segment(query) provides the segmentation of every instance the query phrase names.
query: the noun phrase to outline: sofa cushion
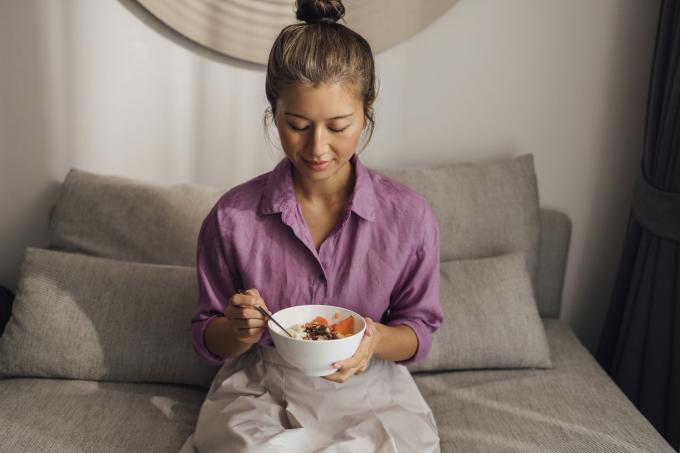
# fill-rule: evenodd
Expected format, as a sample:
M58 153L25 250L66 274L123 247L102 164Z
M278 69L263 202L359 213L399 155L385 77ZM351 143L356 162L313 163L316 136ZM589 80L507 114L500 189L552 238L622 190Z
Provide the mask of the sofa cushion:
M76 254L27 248L21 268L13 314L0 341L0 376L37 376L119 381L162 382L208 386L216 371L196 355L191 344L190 321L196 302L197 292L194 268L125 262Z
M441 299L445 321L434 335L432 350L426 359L409 367L411 371L451 370L457 369L551 367L550 354L543 326L537 308L524 254L517 252L496 257L442 262L440 267Z
M205 396L205 391L194 388L155 384L105 383L92 381L30 378L0 379L0 450L15 453L91 453L96 452L157 453L176 452L193 431L200 407Z
M416 383L433 411L438 427L441 443L442 453L467 452L635 452L675 453L672 449L611 380L582 345L562 320L543 320L552 355L553 368L544 370L506 370L460 371L415 375Z
M197 185L160 185L122 177L103 175L72 169L67 175L51 215L50 226L50 248L130 261L191 266L195 263L196 238L202 221L224 190ZM433 167L421 167L394 169L377 169L381 173L413 188L428 200L441 226L441 256L443 260L487 257L517 251L527 251L531 277L535 278L539 238L538 194L532 154L486 163L455 163Z
M505 159L487 163L457 163L432 167L422 167L387 169L378 169L381 173L411 187L426 198L440 224L441 232L441 260L445 260L489 257L517 251L526 251L532 282L536 282L538 251L540 235L539 205L537 183L532 155L528 154L511 159Z
M196 241L201 223L223 191L199 185L164 185L147 183L132 179L98 174L72 169L67 175L50 217L50 248L129 261L190 266L195 265Z

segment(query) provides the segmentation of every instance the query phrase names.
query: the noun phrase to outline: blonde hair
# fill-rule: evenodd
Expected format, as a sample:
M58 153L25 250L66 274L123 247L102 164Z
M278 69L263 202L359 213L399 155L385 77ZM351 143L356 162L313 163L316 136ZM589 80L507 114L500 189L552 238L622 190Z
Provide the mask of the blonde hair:
M273 44L269 55L266 78L266 95L270 105L265 113L264 124L276 115L277 100L282 90L288 86L295 84L303 84L315 87L327 83L339 83L348 85L363 103L363 112L368 124L363 132L366 138L362 151L371 139L375 126L373 105L377 95L374 58L370 45L362 36L337 21L344 16L345 8L340 0L296 0L297 9L296 18L305 22L287 26L280 33Z

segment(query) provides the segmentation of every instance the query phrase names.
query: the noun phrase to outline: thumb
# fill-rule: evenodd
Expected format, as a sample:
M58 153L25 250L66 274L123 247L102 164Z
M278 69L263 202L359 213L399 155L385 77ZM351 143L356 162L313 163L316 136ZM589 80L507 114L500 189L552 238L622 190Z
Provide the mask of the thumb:
M365 317L366 327L366 329L365 334L368 336L372 336L375 327L374 326L374 321L369 317Z

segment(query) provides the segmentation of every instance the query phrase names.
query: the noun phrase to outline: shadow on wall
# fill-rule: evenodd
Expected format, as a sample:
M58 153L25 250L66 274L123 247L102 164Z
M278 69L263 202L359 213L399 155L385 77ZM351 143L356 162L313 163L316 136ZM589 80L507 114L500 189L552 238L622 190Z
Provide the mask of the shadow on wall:
M26 246L46 247L48 243L48 226L50 209L56 200L64 173L78 157L78 131L83 127L77 123L84 113L79 111L83 104L77 101L83 91L77 58L79 33L77 4L71 2L61 5L37 2L9 2L0 16L0 56L7 70L0 71L0 92L3 102L0 111L0 151L2 155L0 169L0 210L3 219L0 223L0 283L15 291L21 261ZM121 1L128 9L132 9L133 1ZM232 65L240 64L234 60L224 58Z
M190 136L191 162L193 168L189 181L217 187L230 187L270 170L284 155L277 146L278 134L273 133L273 148L264 138L267 134L263 127L261 133L255 126L261 127L264 113L268 103L264 95L265 66L225 55L202 45L175 31L147 10L137 0L118 0L119 4L128 12L133 20L137 20L144 26L167 41L168 46L178 47L197 58L192 61L192 71L191 100L184 108L192 110L187 120L192 123ZM219 124L225 121L229 124ZM142 175L128 175L138 177Z
M605 105L603 112L625 112L625 114L605 115L601 120L600 127L602 140L600 144L596 170L597 178L591 179L594 183L588 191L592 196L583 202L588 208L587 218L592 219L593 228L583 232L582 246L584 250L599 250L606 253L595 258L590 254L581 255L591 258L584 262L572 263L571 270L582 274L583 283L573 299L574 305L571 323L578 337L583 339L591 351L596 348L614 283L631 206L633 184L639 170L643 147L643 133L637 136L635 143L629 143L630 129L642 132L646 117L647 89L649 82L660 0L655 0L656 7L652 8L647 2L622 1L619 13L615 18L613 42L614 53L610 57L611 64L603 97ZM640 61L640 55L649 56L649 61ZM647 22L641 26L631 25L641 21ZM632 32L651 32L650 36ZM603 275L608 276L604 280L596 278Z
M191 52L219 63L240 68L261 71L263 66L224 55L195 42L173 30L152 14L139 3L135 0L118 0L126 9L149 27L167 39Z
M47 242L47 228L49 208L54 202L59 185L51 180L52 174L50 152L52 126L50 122L53 107L49 94L50 73L47 67L49 59L48 40L46 34L44 9L39 2L10 2L3 7L3 13L0 17L0 54L5 70L0 71L0 86L3 102L0 112L0 151L2 155L0 170L0 210L2 217L0 224L0 283L15 290L19 264L27 245L44 246Z

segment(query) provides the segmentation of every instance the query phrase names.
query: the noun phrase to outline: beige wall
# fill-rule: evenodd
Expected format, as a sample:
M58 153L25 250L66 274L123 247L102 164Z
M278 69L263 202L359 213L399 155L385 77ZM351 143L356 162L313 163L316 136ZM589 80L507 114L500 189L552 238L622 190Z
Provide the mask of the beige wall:
M374 141L362 156L368 165L392 165L490 159L532 152L535 156L542 204L565 211L575 223L562 314L590 349L596 345L613 281L630 204L630 193L640 158L648 79L660 0L462 0L421 34L377 56L381 85ZM14 287L24 246L44 244L48 211L58 183L70 167L170 183L195 182L226 188L269 170L281 155L264 141L260 118L266 105L263 69L234 61L213 59L190 51L148 27L130 11L130 4L106 0L0 0L0 282Z

